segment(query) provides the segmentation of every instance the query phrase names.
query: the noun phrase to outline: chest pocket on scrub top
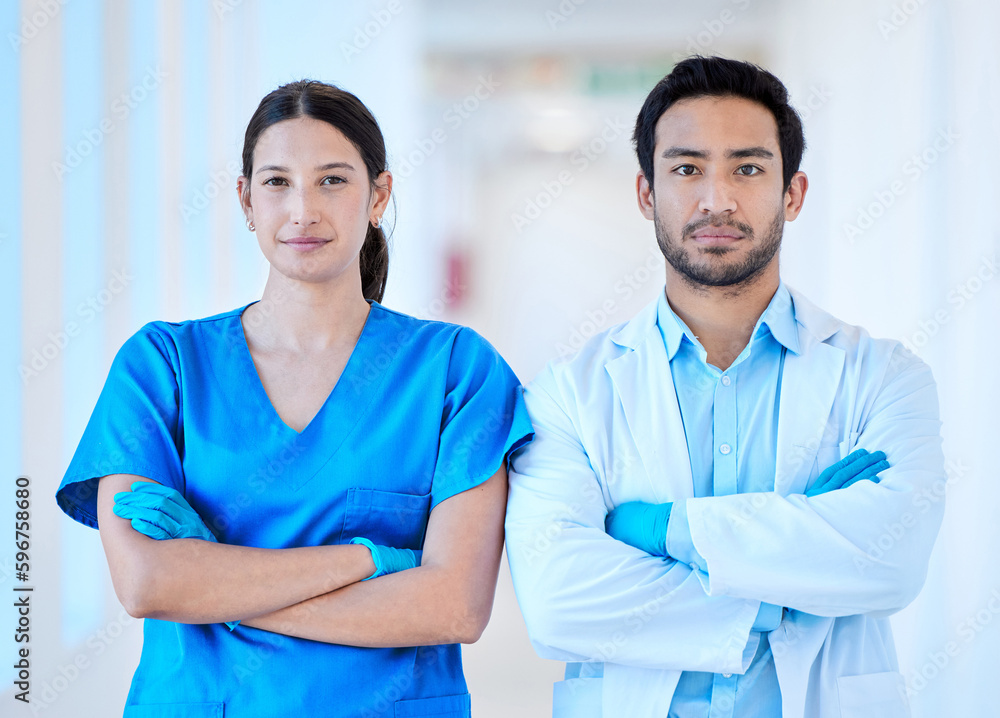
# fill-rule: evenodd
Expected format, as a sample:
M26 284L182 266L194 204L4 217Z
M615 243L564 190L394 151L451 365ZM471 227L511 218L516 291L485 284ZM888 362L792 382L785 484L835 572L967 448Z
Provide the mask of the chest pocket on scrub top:
M422 546L430 502L430 495L419 495L370 489L350 488L348 492L341 542L346 543L355 537L364 537L376 544L399 548L418 549Z

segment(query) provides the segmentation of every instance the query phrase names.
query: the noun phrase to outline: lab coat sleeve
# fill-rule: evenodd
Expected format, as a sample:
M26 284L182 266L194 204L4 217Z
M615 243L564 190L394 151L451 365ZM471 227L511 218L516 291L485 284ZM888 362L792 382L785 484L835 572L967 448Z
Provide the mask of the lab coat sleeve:
M799 494L762 493L688 499L686 505L693 543L707 563L710 595L756 599L822 616L840 616L860 614L887 615L901 609L914 599L924 583L930 553L943 516L944 474L936 389L929 367L898 345L889 359L874 392L859 388L855 404L867 407L849 433L854 447L884 451L892 467L880 473L880 483L866 481L812 498Z
M707 571L707 565L703 556L699 554L693 544L687 515L686 502L680 501L675 504L670 516L667 533L666 547L669 556L702 571ZM782 607L767 603L761 602L757 617L752 627L753 631L768 632L777 628L781 621L783 613Z
M533 644L541 657L566 661L600 661L649 668L744 673L756 649L760 634L750 633L760 606L760 600L706 594L705 575L677 561L652 556L609 537L604 528L607 506L600 480L592 465L572 419L573 401L561 398L550 368L528 387L525 397L535 430L534 441L513 455L506 528L508 557L517 596Z

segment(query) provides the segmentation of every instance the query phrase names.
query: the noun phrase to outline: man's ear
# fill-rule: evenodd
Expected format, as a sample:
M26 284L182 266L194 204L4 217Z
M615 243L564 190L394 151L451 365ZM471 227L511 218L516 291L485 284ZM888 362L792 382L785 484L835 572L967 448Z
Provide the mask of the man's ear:
M808 187L808 179L804 172L798 171L793 176L790 181L789 187L784 196L784 212L786 221L793 221L798 215L801 210Z
M641 170L637 173L636 182L637 201L640 211L647 220L654 220L654 199L653 190L651 184L646 178Z

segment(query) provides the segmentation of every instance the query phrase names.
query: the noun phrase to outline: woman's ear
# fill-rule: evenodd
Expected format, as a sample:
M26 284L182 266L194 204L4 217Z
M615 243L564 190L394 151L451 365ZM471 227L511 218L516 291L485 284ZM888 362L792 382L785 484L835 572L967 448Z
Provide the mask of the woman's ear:
M253 220L252 207L250 201L250 185L249 181L246 177L241 175L237 180L237 189L238 199L246 221L249 225Z
M371 197L369 214L372 224L377 226L386 211L391 195L393 183L393 177L390 171L383 171L375 180Z

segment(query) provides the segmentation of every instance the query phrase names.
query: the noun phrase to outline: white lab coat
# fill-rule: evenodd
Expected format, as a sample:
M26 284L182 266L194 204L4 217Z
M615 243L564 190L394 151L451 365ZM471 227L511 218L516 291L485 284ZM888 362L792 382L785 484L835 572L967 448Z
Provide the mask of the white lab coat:
M532 643L542 658L585 663L580 677L555 684L554 716L666 717L681 670L744 673L757 642L747 640L762 600L791 609L769 637L786 717L909 716L905 685L898 669L888 617L911 602L922 587L932 546L942 519L944 474L936 389L929 368L897 342L872 339L864 330L841 322L792 291L801 353L787 352L780 396L775 492L694 498L689 456L666 351L656 323L656 301L626 323L593 338L573 359L551 363L525 390L536 434L533 442L513 456L506 527L508 556L516 591ZM666 502L687 499L692 541L707 563L707 574L676 561L654 557L609 537L603 527L608 510L626 501ZM802 493L819 472L857 447L885 451L891 465L878 484L867 481L808 500Z

